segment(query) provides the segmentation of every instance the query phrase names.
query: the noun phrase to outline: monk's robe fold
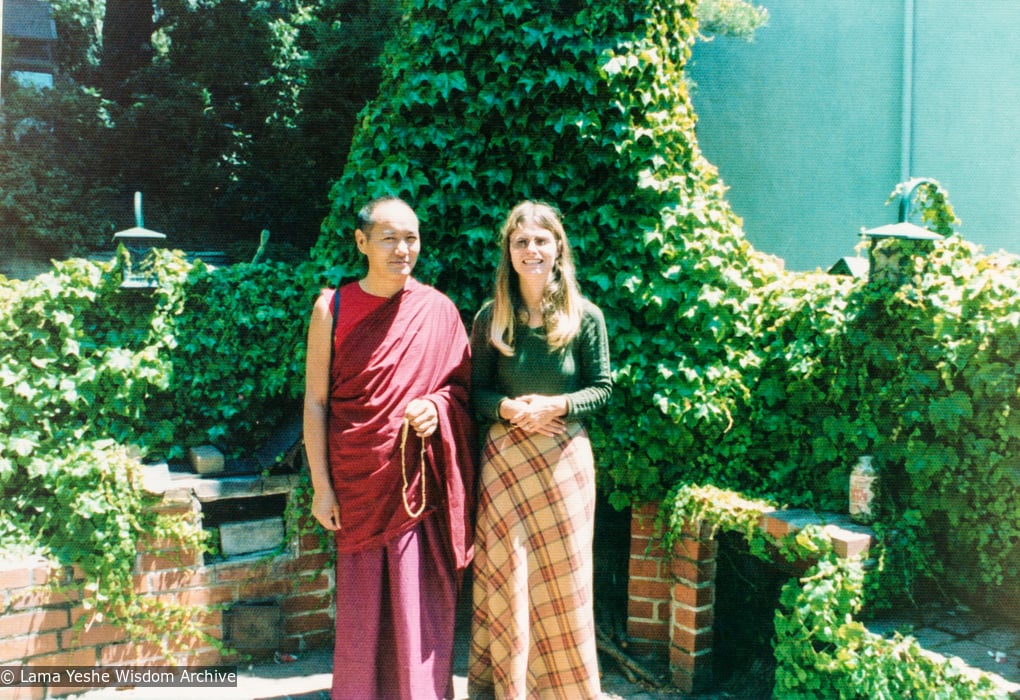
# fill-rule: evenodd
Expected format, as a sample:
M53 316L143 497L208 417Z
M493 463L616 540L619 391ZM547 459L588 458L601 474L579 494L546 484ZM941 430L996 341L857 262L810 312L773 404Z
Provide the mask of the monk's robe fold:
M451 556L458 569L464 569L471 560L475 466L474 425L469 414L470 346L457 310L449 299L428 286L409 279L405 289L390 299L373 298L371 310L353 309L345 298L354 304L368 296L354 283L342 288L330 388L329 455L332 480L341 511L341 528L337 534L338 551L349 553L378 547L409 529L437 508ZM439 428L426 442L426 509L419 517L412 517L402 501L403 471L409 481L405 492L411 512L418 511L421 503L420 439L409 430L401 465L401 437L404 413L409 402L422 397L433 402L439 413ZM347 312L354 313L353 325L343 323Z

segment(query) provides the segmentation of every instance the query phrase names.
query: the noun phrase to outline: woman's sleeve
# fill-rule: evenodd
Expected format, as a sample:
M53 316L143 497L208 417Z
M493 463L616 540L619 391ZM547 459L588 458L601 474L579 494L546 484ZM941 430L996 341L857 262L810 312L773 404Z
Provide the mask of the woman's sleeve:
M593 304L587 304L577 344L579 367L579 390L567 394L568 417L582 417L604 406L610 399L612 392L612 382L608 338L604 316L599 308Z
M471 333L472 366L471 383L471 399L474 412L478 417L487 421L500 421L499 410L500 401L509 397L497 387L497 351L488 340L489 328L491 321L491 305L487 305L480 310L473 321Z

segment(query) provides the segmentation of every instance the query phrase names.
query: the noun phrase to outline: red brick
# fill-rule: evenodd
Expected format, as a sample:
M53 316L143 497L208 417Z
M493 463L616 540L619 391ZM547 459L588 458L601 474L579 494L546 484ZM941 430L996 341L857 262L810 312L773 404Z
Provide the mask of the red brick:
M715 588L714 584L696 587L688 586L678 583L673 586L672 591L672 599L677 603L693 608L699 608L714 603L714 598Z
M631 525L631 538L656 539L660 538L662 534L661 529L656 523L654 517L634 517L632 514Z
M248 580L258 578L258 574L253 566L251 562L236 563L230 562L222 562L209 567L214 579L218 582L235 582Z
M791 509L766 513L763 517L763 529L771 536L780 539L788 534L800 531L806 524L814 524L821 525L822 521L814 511L803 509Z
M199 625L220 626L223 620L223 610L216 608L198 609L191 618L194 623Z
M674 545L674 555L678 557L696 561L711 560L716 556L717 544L714 540L709 542L683 537Z
M632 598L628 600L628 618L646 620L655 620L656 610L656 604L650 601L644 600L638 600Z
M668 581L645 579L630 579L628 586L628 595L632 598L659 600L668 600L670 596L671 585Z
M148 575L148 581L152 592L161 592L193 588L205 586L210 583L210 575L201 569L181 569L179 570L155 572Z
M632 519L636 517L653 519L657 517L660 509L660 503L656 502L643 502L645 503L635 504L631 509Z
M671 630L670 637L672 645L687 652L695 652L711 650L713 638L713 630L710 628L695 630L691 630L678 625L673 625Z
M138 555L136 563L136 571L143 573L166 570L174 570L201 566L203 562L202 553L192 550L187 551L152 553L142 553Z
M40 700L45 696L46 690L42 687L0 687L0 700Z
M132 574L132 583L133 589L136 594L144 595L150 592L149 576L148 572L143 574Z
M332 557L330 553L326 552L319 552L317 553L309 553L303 554L295 558L289 565L290 570L297 573L305 572L317 573L332 569Z
M672 685L685 694L694 694L694 683L693 678L689 672L682 668L674 666L671 662L670 666Z
M16 613L0 616L0 637L15 637L39 632L65 628L70 624L67 610L61 609L47 609Z
M36 567L42 567L42 563L34 559L4 561L0 567L0 590L9 590L31 586L33 583L33 573Z
M644 538L632 538L630 545L630 553L631 557L640 557L656 559L664 558L665 552L661 545L661 541Z
M301 554L314 552L329 551L332 544L331 538L321 538L317 533L310 533L301 536L298 541L298 547Z
M58 639L56 631L47 633L35 634L22 637L7 639L0 641L0 662L9 661L15 661L53 652L58 649Z
M858 532L849 530L832 525L827 525L822 529L831 539L835 553L842 558L848 558L856 556L866 556L873 542L871 534L866 532Z
M9 603L9 610L24 610L42 607L56 607L78 601L81 596L77 589L70 589L54 590L44 587L32 587L11 592Z
M293 586L293 582L289 580L253 580L239 584L238 600L242 600L268 597L281 596L289 594Z
M699 608L693 608L678 604L673 605L673 619L674 623L693 630L699 630L705 628L710 628L714 622L714 607L710 605Z
M675 646L671 646L669 652L669 659L671 668L684 670L691 677L699 673L704 674L711 669L712 659L712 651L708 650L692 653Z
M86 624L95 623L92 619L95 614L95 609L87 609L83 606L77 605L69 610L70 622L70 627L73 627L78 624L80 619L84 617L86 618L86 622L81 624Z
M160 602L168 602L191 606L205 606L234 601L238 599L234 586L226 585L218 585L167 593L161 593L154 596Z
M654 607L653 620L659 622L669 622L670 601L660 601L653 603Z
M191 503L186 504L176 503L162 503L153 507L152 510L163 515L173 516L174 515L189 517L195 517L195 505Z
M303 615L292 615L287 617L285 621L285 630L287 635L293 635L302 633L315 632L326 630L333 631L335 627L334 619L331 614L323 612L317 612Z
M142 551L153 552L158 552L179 551L185 546L180 540L170 537L158 537L143 536L138 543L138 549Z
M47 562L34 567L32 571L33 583L36 585L50 587L64 585L70 582L70 568Z
M90 648L88 649L79 649L71 651L63 651L56 653L35 657L25 663L29 666L94 666L96 662L96 651Z
M224 637L224 633L223 629L222 624L218 626L213 626L205 627L201 628L203 632L211 638L222 641Z
M318 593L291 597L283 599L281 606L285 614L298 613L332 609L333 599L331 595L327 594Z
M193 653L188 653L184 658L184 665L191 668L196 668L206 666L213 666L223 663L223 655L219 650L212 648L204 648L206 649L197 650Z
M296 591L298 593L308 593L324 591L332 594L334 587L333 579L329 572L323 572L316 575L308 575L299 581Z
M669 620L669 601L659 600L641 600L631 599L627 601L627 616L629 619L642 620L648 622L664 622Z
M635 577L657 579L662 579L661 565L661 559L656 559L631 557L629 563L629 574L631 578Z
M104 623L96 623L87 628L83 627L79 629L69 629L62 632L60 636L61 646L64 649L80 648L90 646L102 645L125 641L126 633L118 627Z
M637 639L660 642L669 642L670 636L670 626L668 621L662 622L648 622L637 620L628 620L627 625L627 634L632 640Z
M713 533L714 529L711 524L703 521L687 521L682 525L681 532L684 536L704 541L709 541L713 539Z
M679 579L695 583L699 583L714 580L716 569L716 564L714 560L696 562L686 559L675 557L670 560L671 575L675 579Z
M629 539L631 546L631 551L638 551L643 552L647 549L648 545L657 539L656 537L646 536L639 533L632 533Z
M150 661L153 665L167 665L167 659L157 644L150 642L126 642L104 646L100 650L100 665L135 665Z

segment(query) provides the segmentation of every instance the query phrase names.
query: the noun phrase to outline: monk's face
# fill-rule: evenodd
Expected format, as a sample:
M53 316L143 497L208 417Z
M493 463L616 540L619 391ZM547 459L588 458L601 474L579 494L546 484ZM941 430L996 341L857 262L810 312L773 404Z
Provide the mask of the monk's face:
M402 202L392 201L379 204L373 212L373 222L365 232L359 229L354 233L359 251L367 257L369 276L380 276L389 278L406 277L412 273L420 252L421 244L418 219L412 210Z

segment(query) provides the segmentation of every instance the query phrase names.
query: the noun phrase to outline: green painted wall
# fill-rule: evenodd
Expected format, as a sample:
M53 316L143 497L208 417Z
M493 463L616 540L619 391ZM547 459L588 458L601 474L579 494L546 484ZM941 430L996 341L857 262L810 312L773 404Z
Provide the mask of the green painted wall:
M783 257L791 270L826 269L840 257L854 254L861 230L896 221L897 207L883 204L897 182L912 176L934 177L944 185L962 222L961 235L992 250L1002 249L1020 254L1020 120L1020 0L976 0L972 4L946 0L864 0L825 2L814 0L758 0L770 13L769 25L759 30L753 44L723 37L696 45L688 73L696 84L692 97L699 117L698 142L730 187L729 198L755 248Z

